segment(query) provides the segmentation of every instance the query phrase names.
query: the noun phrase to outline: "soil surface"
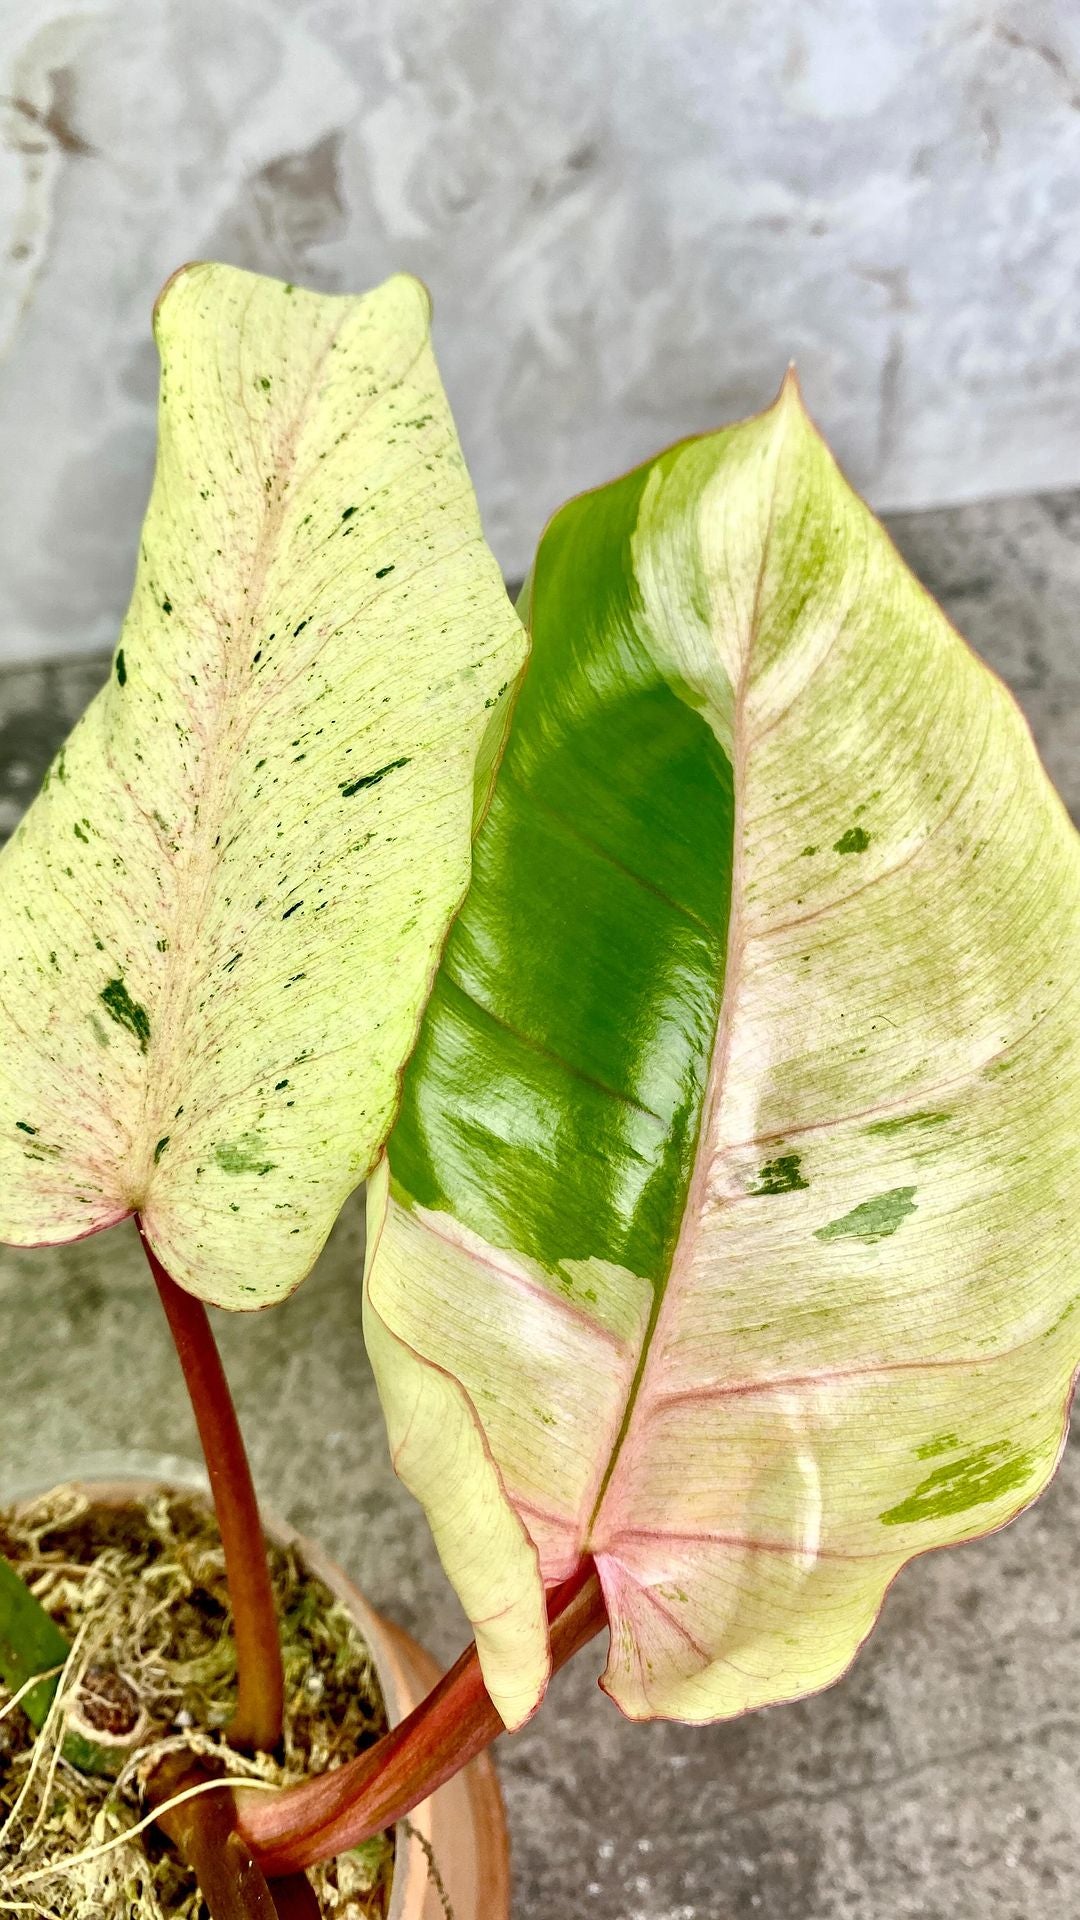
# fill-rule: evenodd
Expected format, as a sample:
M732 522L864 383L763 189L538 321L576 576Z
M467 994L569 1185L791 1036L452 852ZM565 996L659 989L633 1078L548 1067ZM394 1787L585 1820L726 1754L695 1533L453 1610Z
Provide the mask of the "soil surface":
M221 1758L228 1773L284 1783L348 1759L386 1731L386 1718L370 1653L347 1611L306 1567L294 1548L270 1547L286 1678L285 1737L280 1761L234 1754L219 1731L230 1718L235 1696L235 1666L222 1553L212 1512L198 1497L161 1490L144 1503L102 1508L75 1490L61 1488L16 1512L0 1510L0 1549L25 1579L72 1644L49 1718L37 1736L18 1705L7 1714L0 1694L0 1910L77 1920L209 1920L197 1886L155 1827L128 1840L121 1837L148 1812L142 1784L162 1755L182 1745ZM310 1874L325 1914L340 1920L385 1920L393 1858L393 1837L383 1836ZM87 1774L71 1763L70 1715L121 1744L108 1747L109 1773Z

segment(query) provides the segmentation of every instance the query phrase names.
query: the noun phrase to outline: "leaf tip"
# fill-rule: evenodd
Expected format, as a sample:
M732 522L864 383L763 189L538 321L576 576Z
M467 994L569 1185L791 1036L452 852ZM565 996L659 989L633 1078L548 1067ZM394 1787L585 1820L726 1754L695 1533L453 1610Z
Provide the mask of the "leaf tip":
M793 359L789 364L770 412L786 427L798 426L804 429L812 428L812 421L806 405L796 364Z
M152 327L156 331L164 304L176 284L183 278L195 270L205 268L208 263L201 261L189 261L182 264L169 275L162 286L154 302L152 312Z

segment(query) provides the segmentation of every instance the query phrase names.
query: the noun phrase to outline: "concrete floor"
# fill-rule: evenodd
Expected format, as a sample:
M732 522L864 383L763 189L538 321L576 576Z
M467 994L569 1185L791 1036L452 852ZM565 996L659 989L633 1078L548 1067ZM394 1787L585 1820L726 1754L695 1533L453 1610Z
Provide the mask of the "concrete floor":
M588 1653L561 1675L535 1723L498 1749L513 1834L517 1920L896 1920L1028 1920L1073 1910L1080 1863L1077 1684L1080 1679L1080 1460L1075 1444L1042 1503L993 1539L913 1564L894 1585L876 1633L846 1680L818 1698L710 1729L628 1725L593 1685L599 1660ZM288 1519L313 1534L361 1581L374 1603L449 1660L466 1635L418 1510L392 1476L360 1329L361 1210L351 1203L315 1272L286 1306L256 1317L217 1318L262 1496ZM0 1481L19 1486L93 1464L196 1457L192 1425L162 1320L133 1233L126 1228L52 1253L0 1251ZM1021 696L1051 773L1077 818L1080 809L1080 496L1056 496L895 519L897 542L961 628ZM0 679L0 832L12 827L51 754L102 675L100 662L12 672Z

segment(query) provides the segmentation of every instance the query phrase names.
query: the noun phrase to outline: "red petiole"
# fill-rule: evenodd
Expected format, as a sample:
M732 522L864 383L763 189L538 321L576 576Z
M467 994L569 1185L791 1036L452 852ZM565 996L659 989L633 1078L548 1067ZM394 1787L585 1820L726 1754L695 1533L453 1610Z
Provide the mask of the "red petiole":
M238 1698L235 1713L225 1732L230 1744L241 1750L272 1751L281 1740L284 1690L281 1649L263 1532L247 1456L228 1385L204 1305L172 1280L148 1243L140 1220L136 1223L170 1328L193 1408L209 1478L223 1546L237 1655Z
M506 1730L484 1687L474 1643L410 1715L364 1753L334 1771L273 1795L237 1793L237 1826L263 1871L270 1877L295 1872L356 1845L400 1819ZM553 1672L558 1670L608 1623L598 1575L587 1559L570 1579L549 1594L548 1605Z
M493 1742L506 1728L486 1692L474 1643L403 1722L349 1763L271 1796L240 1791L228 1816L234 1842L248 1846L260 1872L282 1880L354 1846L395 1823ZM279 1744L282 1729L283 1683L281 1652L263 1533L243 1439L205 1307L170 1278L137 1224L173 1337L197 1422L223 1544L237 1651L238 1701L225 1736L234 1747L270 1751ZM547 1597L552 1667L555 1673L608 1623L605 1605L595 1566L589 1558ZM305 1899L308 1891L295 1881L293 1890ZM195 1826L202 1843L202 1819Z

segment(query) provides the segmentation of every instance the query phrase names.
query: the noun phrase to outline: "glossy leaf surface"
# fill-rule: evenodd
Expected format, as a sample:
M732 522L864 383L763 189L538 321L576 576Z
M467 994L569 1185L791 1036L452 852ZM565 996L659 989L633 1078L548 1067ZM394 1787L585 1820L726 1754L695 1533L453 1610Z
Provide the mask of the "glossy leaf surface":
M839 474L790 383L768 415L677 448L556 514L537 555L531 590L532 661L475 861L475 882L448 943L383 1171L371 1187L366 1323L399 1471L427 1507L444 1561L475 1624L489 1688L510 1723L529 1713L547 1679L541 1589L594 1555L613 1626L605 1686L628 1715L710 1720L823 1687L847 1667L906 1559L1002 1524L1039 1491L1056 1464L1079 1342L1075 1310L1080 1257L1080 860L1077 841L1010 696L956 635Z
M0 859L0 1238L21 1244L73 1239L139 1210L152 1248L180 1284L224 1306L258 1306L286 1294L309 1268L346 1193L363 1177L385 1136L447 924L468 883L474 804L483 801L525 641L488 550L431 350L427 294L404 276L361 298L324 297L220 266L193 266L170 281L155 315L162 366L158 459L131 603L109 681L59 755L38 798Z

